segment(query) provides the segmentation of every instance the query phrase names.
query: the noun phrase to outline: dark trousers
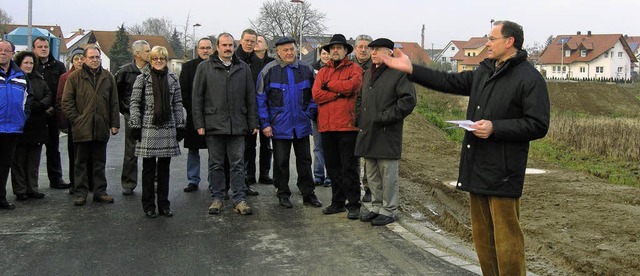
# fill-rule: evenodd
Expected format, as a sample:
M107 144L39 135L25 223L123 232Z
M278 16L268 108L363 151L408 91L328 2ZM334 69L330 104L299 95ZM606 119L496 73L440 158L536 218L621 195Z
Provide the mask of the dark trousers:
M138 159L135 155L136 140L130 137L130 131L129 121L130 117L129 113L124 115L125 123L125 135L124 154L122 166L121 183L123 189L135 189L137 185L138 167Z
M59 138L60 132L58 128L58 125L56 116L51 116L47 118L49 139L45 145L46 147L46 152L47 172L50 183L55 184L59 183L63 181L62 177L61 156L60 158L59 143L60 143Z
M303 196L308 196L314 194L315 187L313 181L313 176L311 167L312 163L310 148L310 141L308 136L303 138L285 139L272 139L274 154L274 165L273 170L274 184L277 189L277 196L280 198L287 198L291 196L291 192L289 186L289 180L290 176L289 167L290 156L292 144L296 158L296 169L298 176L297 185Z
M16 150L11 168L11 180L14 194L16 195L20 194L35 193L39 192L38 187L38 178L42 147L42 144L24 145L17 144Z
M144 212L154 210L155 212L156 206L156 192L157 194L157 206L159 212L170 209L170 203L168 199L169 189L170 167L171 158L167 157L168 158L143 158L142 171L142 204ZM155 187L154 180L156 177L157 172L157 191Z
M272 152L270 138L265 136L261 131L259 135L260 139L259 160L259 178L269 177L269 172L271 168ZM257 135L253 134L250 134L246 136L244 159L245 159L245 168L247 176L247 179L255 178L256 170L255 160L256 158L256 147Z
M359 159L354 154L358 131L345 131L343 132L322 132L321 136L326 169L329 176L332 182L332 205L340 206L345 206L345 202L348 200L346 207L351 208L360 208L360 204Z
M93 189L94 197L106 194L107 183L105 175L106 152L107 142L93 141L81 142L76 143L75 174L74 182L75 188L75 195L78 197L86 197L89 191L89 184L90 178L93 182Z
M226 180L228 178L232 198L235 205L245 199L245 181L244 162L243 157L244 155L245 135L207 135L205 137L209 154L208 180L212 191L212 198L216 199L223 200ZM228 158L229 166L229 177L225 176L225 171L224 167L225 159L225 154Z
M3 154L0 154L0 203L6 203L6 186L13 158L19 135L20 134L16 134L0 133L0 152Z

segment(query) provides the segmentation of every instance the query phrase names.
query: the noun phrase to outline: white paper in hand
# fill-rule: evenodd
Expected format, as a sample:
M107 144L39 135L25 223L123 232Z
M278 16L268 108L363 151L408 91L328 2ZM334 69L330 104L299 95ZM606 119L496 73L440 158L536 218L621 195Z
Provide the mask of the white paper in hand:
M468 131L475 131L475 129L471 128L470 125L474 124L474 122L470 120L452 120L450 121L445 121L448 123L457 124L458 126L459 127L464 129Z

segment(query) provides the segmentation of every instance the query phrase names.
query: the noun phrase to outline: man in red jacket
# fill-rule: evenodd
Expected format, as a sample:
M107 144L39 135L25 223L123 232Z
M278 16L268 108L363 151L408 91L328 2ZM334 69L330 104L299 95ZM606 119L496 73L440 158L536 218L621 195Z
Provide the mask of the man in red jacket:
M318 71L312 91L314 100L318 106L318 127L321 137L324 151L325 163L329 177L332 181L332 204L323 210L323 214L332 214L344 212L348 209L348 218L354 220L360 217L360 196L358 164L358 158L354 156L354 152L358 130L354 125L355 111L355 102L362 85L362 71L361 67L349 60L346 56L353 51L353 47L347 43L345 37L341 34L336 34L323 49L329 52L331 59L326 65Z

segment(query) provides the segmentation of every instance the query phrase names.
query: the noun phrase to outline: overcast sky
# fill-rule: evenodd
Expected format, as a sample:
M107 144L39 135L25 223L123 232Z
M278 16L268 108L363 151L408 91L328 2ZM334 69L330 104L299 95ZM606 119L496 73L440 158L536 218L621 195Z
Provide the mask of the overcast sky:
M573 34L577 31L598 33L616 33L640 36L640 0L584 1L550 0L520 1L501 1L456 0L446 1L405 0L306 0L316 9L326 13L327 33L340 33L353 38L362 33L368 34L375 38L385 37L395 41L421 42L421 26L425 23L425 48L443 48L450 40L466 40L471 37L485 35L490 29L490 19L504 19L514 21L524 26L526 46L537 42L543 44L550 35ZM206 1L190 0L112 0L104 1L34 0L33 5L33 25L60 25L65 34L80 28L88 30L115 30L122 23L129 27L150 17L165 17L171 19L175 25L184 25L190 11L190 25L198 23L203 26L196 28L196 36L215 34L225 31L239 36L243 29L249 27L249 19L256 19L263 1L259 0ZM17 24L27 24L27 0L0 0L0 7L6 11ZM189 35L193 34L190 26Z

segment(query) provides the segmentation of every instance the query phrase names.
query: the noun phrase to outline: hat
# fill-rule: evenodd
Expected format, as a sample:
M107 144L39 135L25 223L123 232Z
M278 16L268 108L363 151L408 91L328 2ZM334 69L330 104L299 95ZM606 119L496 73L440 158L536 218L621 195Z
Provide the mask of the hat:
M384 38L379 38L373 41L368 44L368 47L372 48L377 47L383 47L392 50L394 49L394 42L388 39Z
M82 47L77 47L79 48L74 49L69 56L71 58L72 58L76 55L83 55L84 53L84 49L80 48Z
M284 44L295 43L295 40L293 38L287 37L282 37L275 42L275 46L283 45Z
M325 45L322 47L325 51L330 52L330 49L332 45L339 44L345 45L345 46L347 50L347 55L351 53L353 50L353 46L347 43L345 36L341 34L336 34L334 35L333 35L330 41L327 45Z

